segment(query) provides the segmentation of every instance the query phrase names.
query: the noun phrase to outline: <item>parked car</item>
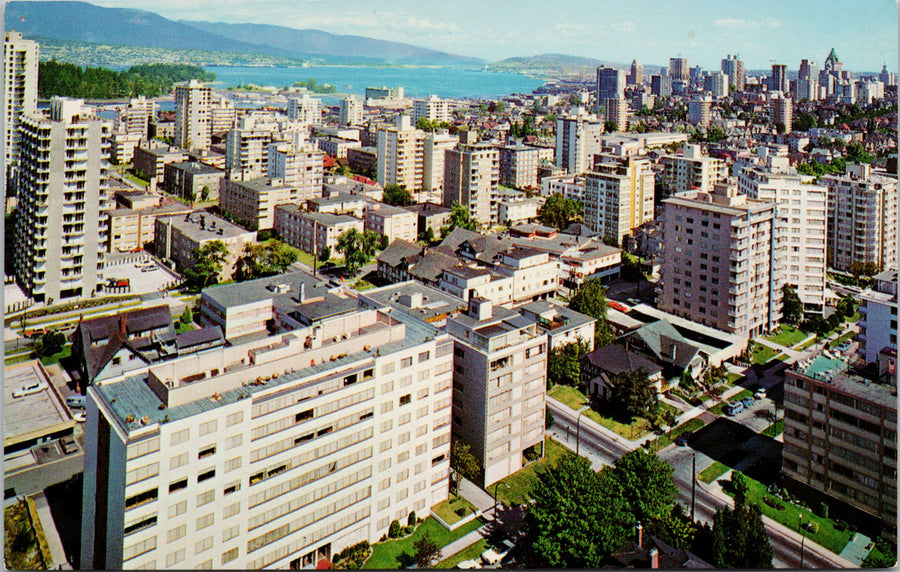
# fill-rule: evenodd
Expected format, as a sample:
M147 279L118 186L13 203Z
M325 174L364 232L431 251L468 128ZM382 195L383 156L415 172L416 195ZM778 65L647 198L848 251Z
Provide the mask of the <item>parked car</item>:
M462 569L482 569L482 564L477 560L471 559L469 560L465 560L461 562L457 565L457 568Z
M751 407L755 400L752 396L749 396L744 398L741 402L743 404L744 408L748 409Z
M84 411L77 411L73 416L74 420L77 422L82 423L86 422L86 412Z
M21 386L12 392L12 398L18 398L33 394L39 393L49 387L45 382L34 382L29 384Z
M506 538L500 545L490 547L482 553L481 558L485 564L492 565L499 563L508 553L510 549L514 548L514 543Z
M84 409L86 405L86 397L82 395L72 395L66 398L66 404L71 408Z
M728 403L724 408L725 414L729 416L733 416L738 414L744 410L744 406L743 402L737 401L739 402Z
M754 398L760 400L758 399L762 399L766 397L766 389L764 388L758 388L754 394Z
M686 446L689 440L693 436L693 431L684 431L675 438L674 443L679 446Z

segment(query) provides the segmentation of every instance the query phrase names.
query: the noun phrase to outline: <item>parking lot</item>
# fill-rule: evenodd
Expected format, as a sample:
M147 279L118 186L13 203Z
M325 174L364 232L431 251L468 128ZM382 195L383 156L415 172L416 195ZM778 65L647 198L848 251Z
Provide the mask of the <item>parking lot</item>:
M140 294L159 291L180 280L178 275L161 264L147 254L124 254L110 255L110 259L103 269L103 280L128 280L132 293Z

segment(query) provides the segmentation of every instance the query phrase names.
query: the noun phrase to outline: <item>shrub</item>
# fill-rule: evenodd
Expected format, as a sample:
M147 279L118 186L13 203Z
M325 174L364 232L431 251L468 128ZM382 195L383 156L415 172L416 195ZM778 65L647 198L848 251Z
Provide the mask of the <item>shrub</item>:
M829 515L829 506L824 502L820 502L818 506L818 510L816 512L817 515L823 518L827 519Z
M406 526L404 530L406 535L412 534L414 531L414 526Z
M460 507L455 510L455 512L458 516L462 517L466 515L467 509L464 507Z
M407 522L408 526L415 526L417 520L415 511L411 511L409 514Z
M839 531L843 531L847 529L847 524L844 522L839 520L834 522L833 527L835 530Z
M395 538L399 537L401 533L400 529L400 525L399 521L395 519L390 524L388 534L390 538Z

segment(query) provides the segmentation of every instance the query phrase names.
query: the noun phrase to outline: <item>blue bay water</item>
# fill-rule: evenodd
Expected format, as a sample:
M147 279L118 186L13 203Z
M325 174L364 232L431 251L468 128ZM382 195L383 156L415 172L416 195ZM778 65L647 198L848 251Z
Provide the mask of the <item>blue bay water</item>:
M318 84L333 84L338 92L363 95L366 87L403 87L406 97L424 97L434 93L443 98L497 98L514 93L530 93L544 82L513 73L499 73L450 67L372 67L338 66L284 67L239 67L205 66L205 69L216 74L216 81L211 85L221 88L250 84L280 87L289 86L296 82L315 78ZM326 103L336 104L337 98L321 95Z

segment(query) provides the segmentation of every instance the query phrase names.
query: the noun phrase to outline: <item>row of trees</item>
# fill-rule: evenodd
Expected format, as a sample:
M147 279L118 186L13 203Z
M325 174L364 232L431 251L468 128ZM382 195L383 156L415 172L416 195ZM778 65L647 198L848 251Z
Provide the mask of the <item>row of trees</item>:
M56 96L90 99L106 99L122 97L135 97L141 95L155 97L166 93L171 90L174 83L191 79L210 81L215 79L215 73L205 71L202 67L184 64L145 64L132 66L125 70L118 72L103 68L85 67L51 60L39 62L38 85L38 93L41 98Z
M242 255L237 261L235 267L235 280L240 281L250 280L285 272L290 265L297 261L299 254L297 250L275 237L256 244L247 244ZM204 244L192 252L193 268L186 269L183 273L190 288L198 290L217 284L228 257L229 250L223 241L214 240Z
M671 478L674 469L654 454L638 449L623 456L613 464L595 473L587 459L570 454L561 458L556 467L540 475L526 514L526 538L521 544L529 548L522 554L528 568L600 568L609 563L610 554L631 539L639 522L646 531L674 547L690 550L718 567L770 568L773 554L757 507L736 498L736 509L719 509L712 527L703 527L692 521L675 501L677 490Z

